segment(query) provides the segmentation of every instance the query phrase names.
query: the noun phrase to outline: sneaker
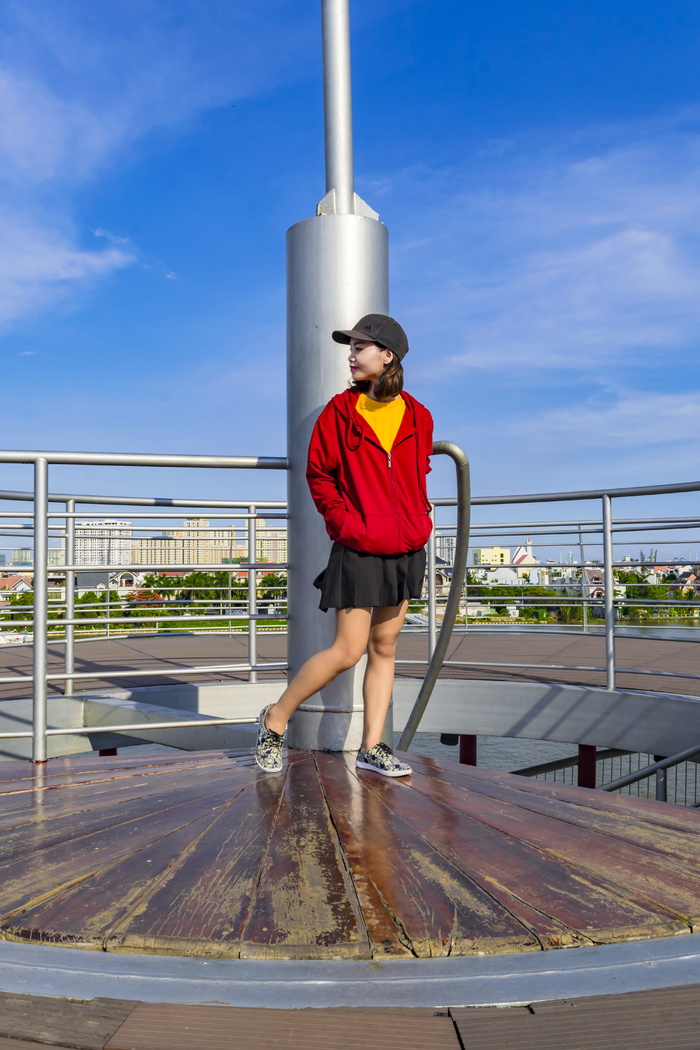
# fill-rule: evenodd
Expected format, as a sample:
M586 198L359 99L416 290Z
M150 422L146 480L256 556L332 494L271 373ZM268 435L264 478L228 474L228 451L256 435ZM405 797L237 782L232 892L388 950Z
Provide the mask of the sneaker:
M265 726L265 717L271 705L267 705L261 712L258 719L258 730L255 748L255 760L259 768L266 772L278 772L282 770L282 749L284 741L284 734L279 734Z
M393 753L392 749L382 742L369 749L360 748L357 755L356 767L372 770L382 775L390 777L397 777L412 774L412 768L406 763L396 758Z

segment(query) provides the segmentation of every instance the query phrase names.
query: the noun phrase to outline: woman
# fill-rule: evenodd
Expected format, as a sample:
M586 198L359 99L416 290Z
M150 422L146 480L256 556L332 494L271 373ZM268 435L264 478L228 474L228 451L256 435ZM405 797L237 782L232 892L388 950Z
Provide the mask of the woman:
M260 712L255 753L257 764L267 772L282 770L281 751L289 718L303 701L329 684L338 674L354 666L366 651L368 658L363 685L364 713L362 742L355 765L391 777L411 774L410 765L396 758L381 737L392 693L397 639L411 598L420 597L425 569L425 545L432 529L425 481L432 449L432 419L428 410L403 390L403 359L409 348L405 332L392 317L372 313L360 319L353 330L332 332L334 341L350 346L349 362L352 381L349 389L331 399L317 420L310 443L307 474L311 495L334 542L327 567L313 583L321 592L320 609L336 609L336 629L333 644L305 662L278 701Z

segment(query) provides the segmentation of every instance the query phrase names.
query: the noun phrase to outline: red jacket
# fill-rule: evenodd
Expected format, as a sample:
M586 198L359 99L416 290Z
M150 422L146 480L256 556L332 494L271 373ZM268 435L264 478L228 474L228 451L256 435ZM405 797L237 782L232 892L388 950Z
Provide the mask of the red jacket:
M384 450L371 427L355 409L360 393L347 390L332 398L316 421L310 444L306 476L315 505L324 518L327 531L331 539L360 552L375 554L396 554L420 549L428 540L432 527L425 475L430 471L429 457L432 451L432 417L426 408L406 393L401 394L407 406L390 454Z

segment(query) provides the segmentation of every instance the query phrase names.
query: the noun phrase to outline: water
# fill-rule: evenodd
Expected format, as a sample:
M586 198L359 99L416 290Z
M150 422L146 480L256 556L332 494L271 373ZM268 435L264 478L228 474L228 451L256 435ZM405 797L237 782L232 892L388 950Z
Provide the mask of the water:
M577 745L548 741L537 741L521 739L478 736L477 741L477 757L478 765L487 768L506 772L557 759L569 757L577 753ZM410 752L427 757L455 761L459 761L459 747L441 745L439 734L417 732L410 748ZM394 742L397 747L400 734L396 733Z

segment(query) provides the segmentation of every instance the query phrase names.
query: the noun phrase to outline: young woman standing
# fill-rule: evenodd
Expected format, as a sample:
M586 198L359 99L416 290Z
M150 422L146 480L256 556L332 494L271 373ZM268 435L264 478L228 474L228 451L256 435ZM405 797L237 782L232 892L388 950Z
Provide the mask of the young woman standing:
M317 420L310 443L307 474L311 495L334 542L327 567L313 583L321 592L320 609L336 609L336 630L333 645L306 660L278 701L264 709L259 717L255 755L258 766L269 773L282 770L281 752L288 720L301 703L330 683L340 673L354 666L366 651L368 658L363 685L364 712L362 744L355 765L390 777L411 774L411 766L396 758L381 737L393 687L396 645L410 599L421 595L426 559L425 548L432 526L425 482L432 448L432 419L427 409L403 390L403 359L409 348L405 332L393 318L377 313L362 317L351 331L333 331L333 340L350 346L349 362L352 381L349 389L331 399Z

